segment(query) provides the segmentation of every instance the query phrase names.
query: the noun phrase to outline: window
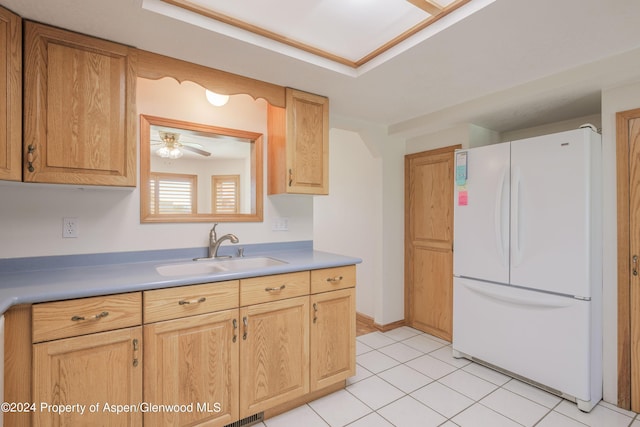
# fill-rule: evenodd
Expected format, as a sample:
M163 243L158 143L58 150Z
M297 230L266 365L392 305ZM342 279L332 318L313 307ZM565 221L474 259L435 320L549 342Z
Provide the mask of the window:
M214 214L234 214L239 213L240 207L239 203L240 197L239 193L240 175L214 175L211 177L212 181L212 209Z
M161 214L193 214L197 212L197 204L196 200L197 188L197 175L150 172L150 214L154 215Z

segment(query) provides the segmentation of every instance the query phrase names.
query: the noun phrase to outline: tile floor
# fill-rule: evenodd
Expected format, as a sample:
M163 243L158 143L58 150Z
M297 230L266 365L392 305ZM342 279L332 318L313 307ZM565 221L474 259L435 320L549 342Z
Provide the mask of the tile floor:
M451 345L446 342L408 327L401 327L385 333L375 332L357 337L357 374L347 381L347 388L265 421L259 427L390 427L428 427L432 426L455 427L506 427L515 426L562 427L640 427L640 416L601 401L589 414L580 412L575 404L465 359L454 359L451 355Z

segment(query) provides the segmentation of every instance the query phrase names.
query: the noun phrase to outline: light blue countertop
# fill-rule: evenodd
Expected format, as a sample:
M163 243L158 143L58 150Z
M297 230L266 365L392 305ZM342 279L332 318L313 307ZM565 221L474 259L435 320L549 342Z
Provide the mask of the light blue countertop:
M284 264L242 271L167 277L159 274L156 270L156 266L190 261L195 257L204 256L205 248L164 251L135 252L54 257L22 258L13 260L9 259L0 260L0 313L4 313L9 307L18 304L33 303L86 297L230 280L307 270L344 266L361 263L362 259L314 250L311 241L276 244L244 245L245 257L268 256L285 262ZM225 246L226 251L220 251L223 256L232 250L233 246Z

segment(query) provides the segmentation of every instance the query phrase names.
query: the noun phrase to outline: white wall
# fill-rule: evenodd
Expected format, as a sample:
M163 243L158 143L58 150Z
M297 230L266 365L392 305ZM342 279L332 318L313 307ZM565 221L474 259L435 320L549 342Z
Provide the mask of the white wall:
M617 403L617 231L616 166L616 112L640 108L640 82L626 86L607 89L602 92L602 126L603 148L603 194L604 198L603 223L604 230L603 251L603 328L604 400L611 403Z
M351 131L333 128L330 132L330 179L329 196L316 196L314 202L314 249L356 256L363 259L363 263L357 266L356 311L373 317L375 304L375 289L381 286L381 275L382 271L380 263L381 241L379 233L382 227L382 186L381 159L373 155L362 140L359 134Z
M93 188L79 189L74 186L66 186L0 182L0 217L2 221L0 228L0 258L112 252L177 248L206 247L210 223L176 224L140 224L139 189L103 189ZM232 97L227 107L217 108L207 103L203 89L191 82L180 84L171 79L152 81L140 79L137 86L137 103L138 113L248 130L266 134L266 107L263 101L254 102L249 96L241 95ZM217 228L220 233L232 232L238 236L241 244L307 240L313 240L313 198L309 196L284 195L265 197L264 223L224 223ZM79 221L79 238L62 240L62 217L77 217ZM271 227L273 220L281 217L288 217L289 231L272 232Z
M404 319L404 140L389 137L384 127L340 117L331 116L332 127L330 137L330 195L314 198L314 248L359 257L364 260L357 268L358 279L357 292L357 311L373 318L376 323L383 325Z

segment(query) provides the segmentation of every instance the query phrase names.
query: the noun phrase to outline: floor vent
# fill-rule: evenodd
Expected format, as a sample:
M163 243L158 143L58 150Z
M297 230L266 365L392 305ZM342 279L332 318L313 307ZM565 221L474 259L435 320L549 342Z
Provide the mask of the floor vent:
M229 424L228 424L223 427L245 427L250 426L263 421L264 419L264 412L260 412L260 413L255 414L245 418Z

